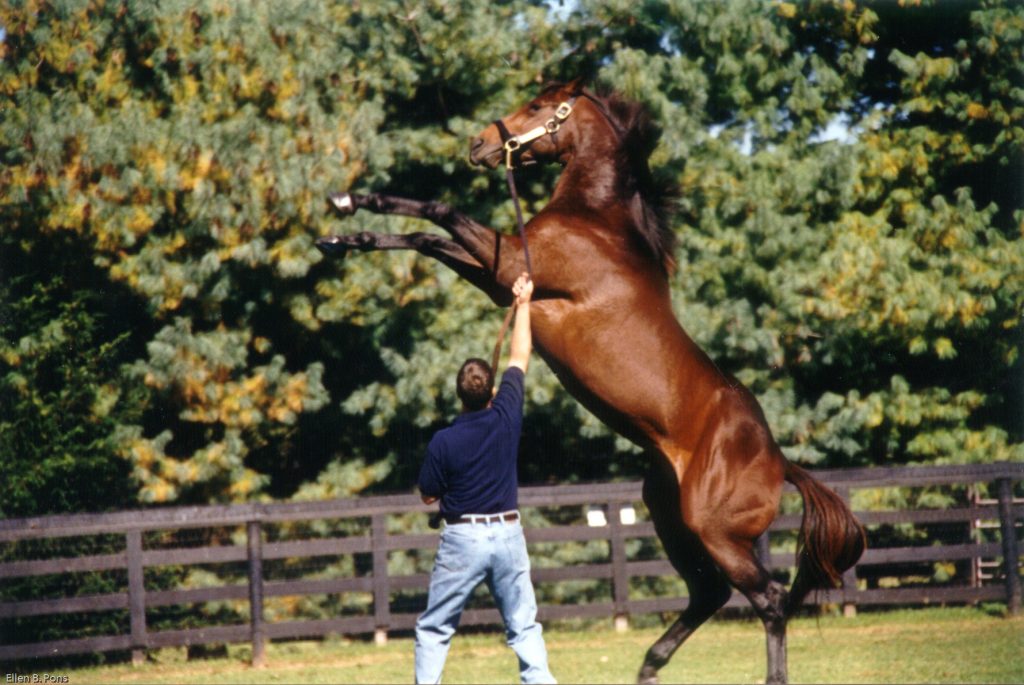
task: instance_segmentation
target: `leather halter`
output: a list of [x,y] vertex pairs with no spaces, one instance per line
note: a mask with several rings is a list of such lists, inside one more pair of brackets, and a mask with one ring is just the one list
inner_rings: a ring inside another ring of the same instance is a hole
[[515,153],[524,146],[545,135],[555,136],[563,123],[571,114],[577,97],[573,96],[558,105],[554,115],[543,124],[521,134],[515,135],[511,134],[501,119],[493,121],[499,132],[506,155],[505,160],[507,169],[512,169]]

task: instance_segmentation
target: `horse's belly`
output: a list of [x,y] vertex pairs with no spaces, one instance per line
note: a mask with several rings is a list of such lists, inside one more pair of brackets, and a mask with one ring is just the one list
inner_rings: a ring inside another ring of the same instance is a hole
[[606,307],[599,311],[574,311],[571,306],[547,300],[535,318],[534,337],[539,350],[567,390],[589,410],[613,429],[643,447],[653,447],[669,438],[685,410],[688,396],[693,389],[680,371],[685,364],[687,338],[673,318],[653,317],[635,307]]

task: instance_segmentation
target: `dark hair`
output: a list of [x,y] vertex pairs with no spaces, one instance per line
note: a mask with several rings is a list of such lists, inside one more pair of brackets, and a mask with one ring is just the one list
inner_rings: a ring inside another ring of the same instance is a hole
[[486,407],[488,403],[492,398],[494,383],[494,374],[489,364],[481,358],[471,358],[464,363],[459,371],[457,378],[457,395],[463,403],[466,411],[477,411]]

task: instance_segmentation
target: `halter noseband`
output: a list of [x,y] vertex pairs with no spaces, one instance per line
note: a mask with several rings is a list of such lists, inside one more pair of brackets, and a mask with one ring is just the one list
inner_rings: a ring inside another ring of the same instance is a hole
[[496,119],[494,123],[500,134],[505,152],[505,162],[508,169],[513,169],[514,154],[527,144],[545,135],[555,136],[563,123],[572,114],[574,102],[578,99],[574,96],[559,104],[553,116],[542,125],[534,128],[522,134],[512,135],[504,124],[501,119]]

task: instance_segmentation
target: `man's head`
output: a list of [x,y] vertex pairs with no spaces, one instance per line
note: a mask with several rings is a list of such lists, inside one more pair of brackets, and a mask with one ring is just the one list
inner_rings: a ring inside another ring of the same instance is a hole
[[457,377],[457,394],[464,406],[464,410],[468,412],[477,411],[485,408],[493,397],[494,381],[494,374],[489,364],[484,360],[477,358],[470,358],[462,366]]

